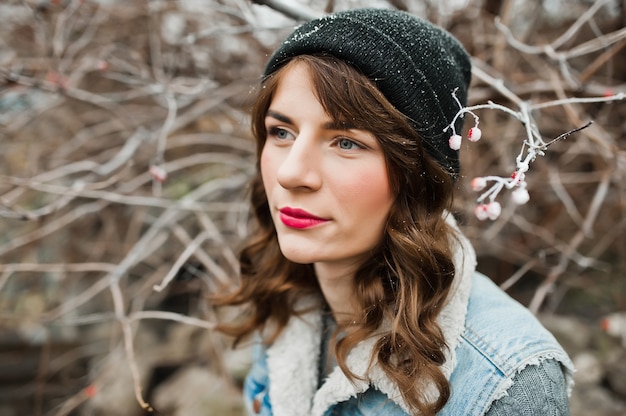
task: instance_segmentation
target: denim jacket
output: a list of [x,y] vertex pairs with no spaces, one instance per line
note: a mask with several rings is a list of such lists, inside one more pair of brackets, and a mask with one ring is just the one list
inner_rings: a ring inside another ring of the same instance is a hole
[[[461,235],[453,257],[457,272],[451,294],[437,320],[448,345],[446,361],[440,368],[450,382],[451,397],[439,415],[484,415],[495,401],[504,396],[512,385],[514,376],[529,365],[539,365],[543,360],[552,359],[560,362],[565,370],[565,377],[571,389],[573,366],[569,358],[555,339],[526,308],[508,296],[486,277],[475,271],[475,255],[468,241]],[[346,361],[351,371],[364,376],[365,380],[350,381],[336,366],[318,389],[318,367],[321,337],[321,310],[315,310],[299,317],[292,318],[273,344],[267,347],[258,345],[255,351],[255,360],[244,384],[244,397],[249,414],[267,416],[292,416],[373,415],[404,416],[410,413],[397,387],[375,363],[369,367],[371,353],[376,337],[363,341],[350,352]],[[433,386],[426,386],[425,397],[435,401],[437,393]]]

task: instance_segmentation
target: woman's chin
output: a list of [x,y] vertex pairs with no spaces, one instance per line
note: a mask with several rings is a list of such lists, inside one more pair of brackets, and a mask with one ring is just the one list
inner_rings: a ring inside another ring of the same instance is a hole
[[293,263],[302,264],[308,264],[316,262],[315,256],[312,256],[310,252],[308,253],[297,250],[281,250],[283,256]]

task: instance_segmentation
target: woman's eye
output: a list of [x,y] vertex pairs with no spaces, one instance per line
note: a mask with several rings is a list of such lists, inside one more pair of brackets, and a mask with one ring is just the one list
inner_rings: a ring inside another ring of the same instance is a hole
[[289,139],[292,135],[291,134],[288,130],[281,128],[277,127],[273,127],[269,129],[269,135],[277,138],[281,140]]
[[358,148],[362,148],[357,143],[349,139],[345,138],[340,138],[337,143],[339,147],[340,148],[344,150],[353,150]]

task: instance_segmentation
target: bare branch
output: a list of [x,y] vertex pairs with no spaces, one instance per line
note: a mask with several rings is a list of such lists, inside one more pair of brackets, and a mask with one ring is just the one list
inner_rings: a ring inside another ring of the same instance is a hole
[[303,4],[299,3],[297,4],[288,0],[253,0],[254,3],[267,6],[282,13],[287,16],[295,20],[302,20],[306,21],[315,19],[321,17],[323,14],[312,9]]

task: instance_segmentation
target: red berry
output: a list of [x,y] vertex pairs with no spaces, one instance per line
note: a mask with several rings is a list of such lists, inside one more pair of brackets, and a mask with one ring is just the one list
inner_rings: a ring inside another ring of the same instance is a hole
[[485,188],[487,184],[487,181],[482,177],[475,177],[471,182],[471,186],[474,191],[479,191]]
[[524,187],[520,187],[513,191],[511,195],[512,197],[513,202],[518,205],[522,205],[527,203],[529,201],[530,197],[528,192],[526,188]]
[[477,218],[481,221],[485,220],[489,217],[487,211],[487,205],[485,204],[480,204],[475,207],[474,213]]
[[454,150],[459,150],[461,146],[462,138],[459,134],[453,134],[449,139],[449,147]]
[[96,395],[97,391],[96,387],[92,384],[91,384],[87,386],[84,391],[86,396],[89,398],[93,398]]
[[149,171],[155,181],[162,183],[167,179],[167,172],[161,167],[156,165],[152,165],[151,167],[150,165]]
[[469,129],[468,134],[468,138],[471,142],[475,142],[479,141],[482,135],[482,134],[481,130],[477,127],[473,127]]

